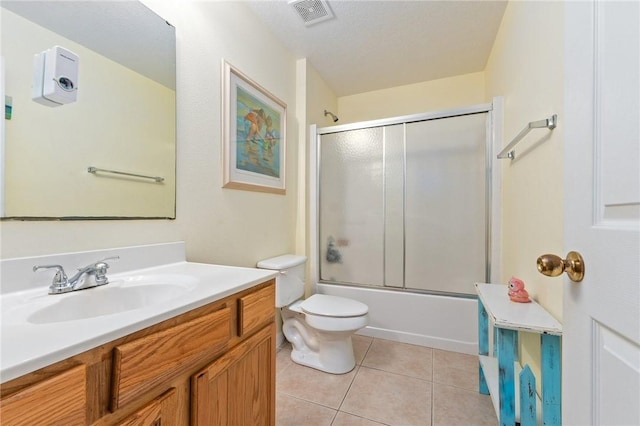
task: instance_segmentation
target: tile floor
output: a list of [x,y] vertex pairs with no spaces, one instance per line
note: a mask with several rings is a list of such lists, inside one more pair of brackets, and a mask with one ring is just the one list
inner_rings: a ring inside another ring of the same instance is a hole
[[293,363],[290,358],[291,346],[287,343],[279,349],[277,356],[277,426],[364,426],[387,425],[412,426],[447,425],[490,425],[495,426],[498,422],[489,396],[478,394],[478,364],[475,356],[355,335],[353,341],[357,364],[353,371],[343,375],[333,375]]

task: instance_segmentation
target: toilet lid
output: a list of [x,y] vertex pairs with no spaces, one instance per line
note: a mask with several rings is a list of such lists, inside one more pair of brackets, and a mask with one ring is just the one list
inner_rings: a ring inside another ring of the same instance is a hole
[[302,311],[308,314],[332,317],[354,317],[364,315],[368,313],[368,305],[351,299],[335,296],[319,294],[314,294],[299,305]]

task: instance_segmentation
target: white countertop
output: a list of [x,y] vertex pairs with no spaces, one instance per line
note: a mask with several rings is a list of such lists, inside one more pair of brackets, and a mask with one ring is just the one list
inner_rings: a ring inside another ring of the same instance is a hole
[[81,293],[98,291],[110,285],[58,295],[47,295],[48,285],[1,294],[1,313],[0,384],[23,375],[137,331],[254,286],[276,276],[278,272],[266,270],[195,263],[181,262],[107,275],[111,283],[123,282],[124,277],[138,276],[155,277],[189,276],[190,280],[189,290],[177,297],[141,308],[89,318],[36,324],[27,320],[31,314],[44,306],[48,306]]

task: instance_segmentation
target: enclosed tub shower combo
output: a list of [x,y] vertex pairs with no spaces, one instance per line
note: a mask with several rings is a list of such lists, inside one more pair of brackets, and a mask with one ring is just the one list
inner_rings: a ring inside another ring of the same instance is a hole
[[471,107],[318,129],[312,126],[312,171],[311,175],[312,231],[311,268],[315,289],[319,293],[353,298],[369,306],[370,323],[360,334],[468,353],[477,353],[477,317],[474,282],[491,282],[491,252],[497,238],[491,227],[493,178],[491,164],[494,135],[494,103]]

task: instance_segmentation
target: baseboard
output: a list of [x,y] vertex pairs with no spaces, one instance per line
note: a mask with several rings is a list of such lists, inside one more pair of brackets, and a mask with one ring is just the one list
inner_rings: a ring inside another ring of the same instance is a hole
[[383,339],[422,346],[449,351],[474,355],[478,355],[478,346],[477,342],[472,343],[416,334],[368,326],[355,333],[360,335]]

